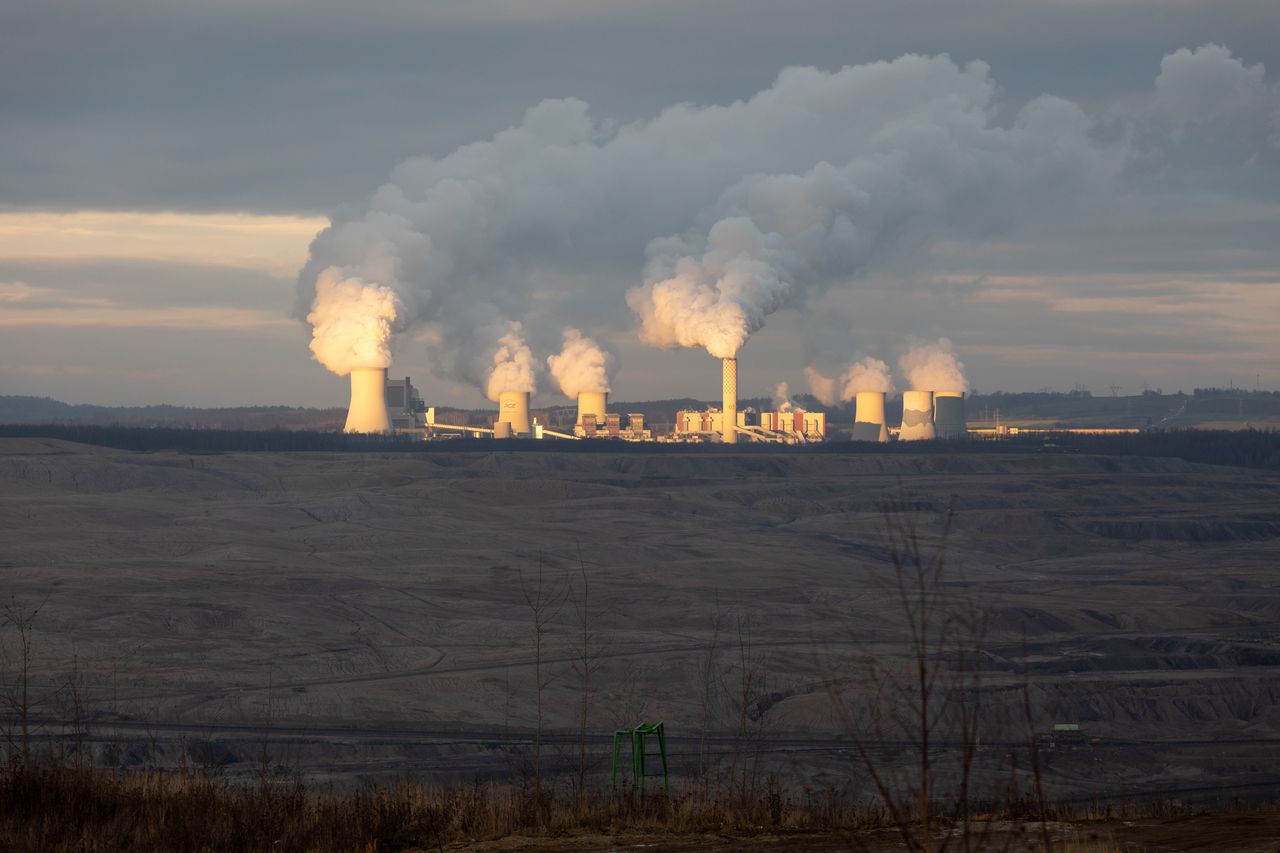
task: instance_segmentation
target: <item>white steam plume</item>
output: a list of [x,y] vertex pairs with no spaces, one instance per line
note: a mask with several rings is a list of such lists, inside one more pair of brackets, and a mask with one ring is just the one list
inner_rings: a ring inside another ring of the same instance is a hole
[[550,371],[563,393],[571,399],[576,399],[580,392],[610,392],[608,372],[612,357],[601,348],[594,339],[584,336],[578,329],[566,329],[563,335],[563,344],[560,354],[549,356],[547,360]]
[[306,321],[312,326],[311,349],[316,360],[338,375],[346,375],[356,368],[385,368],[391,365],[390,338],[402,311],[402,305],[394,290],[386,286],[364,281],[355,276],[345,277],[344,271],[336,267],[330,267],[320,272],[315,284],[315,300]]
[[[620,125],[596,121],[581,100],[547,100],[529,110],[517,125],[441,157],[408,159],[365,201],[343,207],[316,240],[299,278],[298,317],[330,317],[321,278],[336,267],[342,278],[392,290],[399,303],[386,328],[422,330],[437,374],[467,380],[487,392],[487,372],[476,370],[475,350],[496,347],[508,320],[519,319],[532,340],[558,338],[567,321],[606,323],[624,298],[638,318],[643,340],[660,347],[700,346],[717,356],[732,356],[775,310],[803,306],[829,288],[847,285],[894,253],[939,239],[985,238],[1044,211],[1060,212],[1077,197],[1106,192],[1125,163],[1128,142],[1104,143],[1092,137],[1090,117],[1071,102],[1045,95],[1013,110],[998,101],[988,67],[979,61],[957,66],[948,56],[909,56],[830,71],[788,67],[766,90],[724,106],[676,105],[649,119]],[[386,349],[385,336],[372,342],[339,341],[337,350]],[[350,333],[360,337],[369,324],[355,323]]]
[[490,357],[486,389],[489,400],[498,401],[501,392],[508,391],[535,393],[536,389],[535,361],[531,350],[525,340],[522,325],[518,322],[507,322],[505,333],[499,337]]
[[792,410],[794,406],[792,401],[788,382],[784,381],[778,383],[775,387],[773,394],[772,402],[774,410],[780,412],[787,412]]
[[925,391],[968,391],[968,386],[963,363],[959,360],[951,341],[946,338],[941,338],[932,343],[915,339],[909,341],[910,348],[899,360],[899,365],[911,389]]
[[884,361],[868,356],[853,363],[836,378],[829,378],[812,366],[806,367],[805,372],[812,394],[826,405],[834,405],[854,399],[857,393],[871,391],[891,393],[894,388],[888,365]]

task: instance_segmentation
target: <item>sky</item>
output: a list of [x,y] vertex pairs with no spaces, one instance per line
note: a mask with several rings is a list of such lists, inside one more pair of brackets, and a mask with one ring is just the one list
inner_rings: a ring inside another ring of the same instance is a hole
[[[742,396],[768,395],[779,381],[804,391],[807,365],[832,372],[865,355],[895,364],[910,340],[950,339],[975,390],[1190,388],[1211,385],[1280,387],[1280,9],[1274,0],[1107,0],[847,2],[730,0],[347,1],[7,0],[0,20],[0,391],[96,404],[344,405],[347,381],[314,359],[307,316],[323,269],[366,283],[384,274],[400,305],[389,342],[393,375],[409,375],[433,404],[482,406],[496,332],[519,322],[537,367],[538,402],[559,399],[545,363],[571,325],[609,351],[613,398],[716,397],[720,372],[705,340],[667,349],[688,309],[660,328],[652,304],[675,285],[722,296],[739,260],[750,260],[739,371]],[[816,243],[794,224],[808,216],[826,224]]]

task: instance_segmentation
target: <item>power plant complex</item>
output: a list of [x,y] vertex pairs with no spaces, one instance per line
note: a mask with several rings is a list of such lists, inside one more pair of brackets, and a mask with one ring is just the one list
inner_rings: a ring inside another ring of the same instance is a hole
[[608,411],[608,391],[579,391],[573,423],[554,430],[532,414],[530,391],[500,391],[497,411],[477,425],[458,413],[437,415],[436,409],[425,405],[408,377],[390,380],[384,367],[351,370],[351,399],[344,430],[349,433],[418,434],[426,441],[457,437],[508,439],[518,438],[576,440],[609,439],[613,440],[735,444],[739,442],[800,444],[826,441],[835,435],[855,441],[874,442],[961,439],[968,435],[963,391],[951,389],[911,390],[903,392],[901,423],[892,426],[887,419],[889,393],[882,391],[858,391],[854,397],[854,416],[847,425],[830,425],[826,411],[810,411],[786,403],[773,412],[739,407],[737,358],[723,358],[720,408],[676,411],[670,430],[655,431],[642,412],[616,413]]

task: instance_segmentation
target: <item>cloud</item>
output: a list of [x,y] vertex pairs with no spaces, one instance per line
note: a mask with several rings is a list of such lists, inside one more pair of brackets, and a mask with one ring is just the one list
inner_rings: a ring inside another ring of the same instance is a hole
[[1211,43],[1191,50],[1183,48],[1163,57],[1155,83],[1157,105],[1165,115],[1180,123],[1204,121],[1248,104],[1265,93],[1263,64],[1247,66],[1224,46]]
[[156,213],[133,211],[80,211],[72,212],[0,212],[0,263],[101,260],[122,260],[223,266],[292,276],[305,259],[307,242],[326,221],[309,217],[241,214]]

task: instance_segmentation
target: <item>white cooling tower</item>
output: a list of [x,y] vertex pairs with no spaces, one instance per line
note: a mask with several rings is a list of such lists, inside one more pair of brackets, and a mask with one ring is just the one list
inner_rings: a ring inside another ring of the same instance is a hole
[[964,402],[965,392],[961,391],[934,391],[934,421],[936,433],[939,438],[966,438],[968,434]]
[[529,410],[530,392],[502,391],[499,395],[499,410],[497,421],[509,423],[512,431],[516,436],[531,433]]
[[724,358],[723,363],[723,381],[722,385],[723,397],[723,443],[736,443],[737,399],[737,363],[736,358]]
[[351,397],[348,414],[344,429],[345,433],[389,433],[392,429],[385,402],[386,368],[356,368],[351,371]]
[[888,442],[888,435],[885,412],[886,392],[865,391],[856,393],[856,405],[855,420],[852,438],[859,441]]
[[932,391],[904,391],[903,400],[903,413],[899,439],[905,441],[934,439],[936,435],[933,420],[933,412]]
[[578,397],[577,424],[582,426],[584,415],[590,414],[594,415],[596,423],[602,425],[606,422],[607,402],[607,392],[594,392],[584,391],[579,393]]

